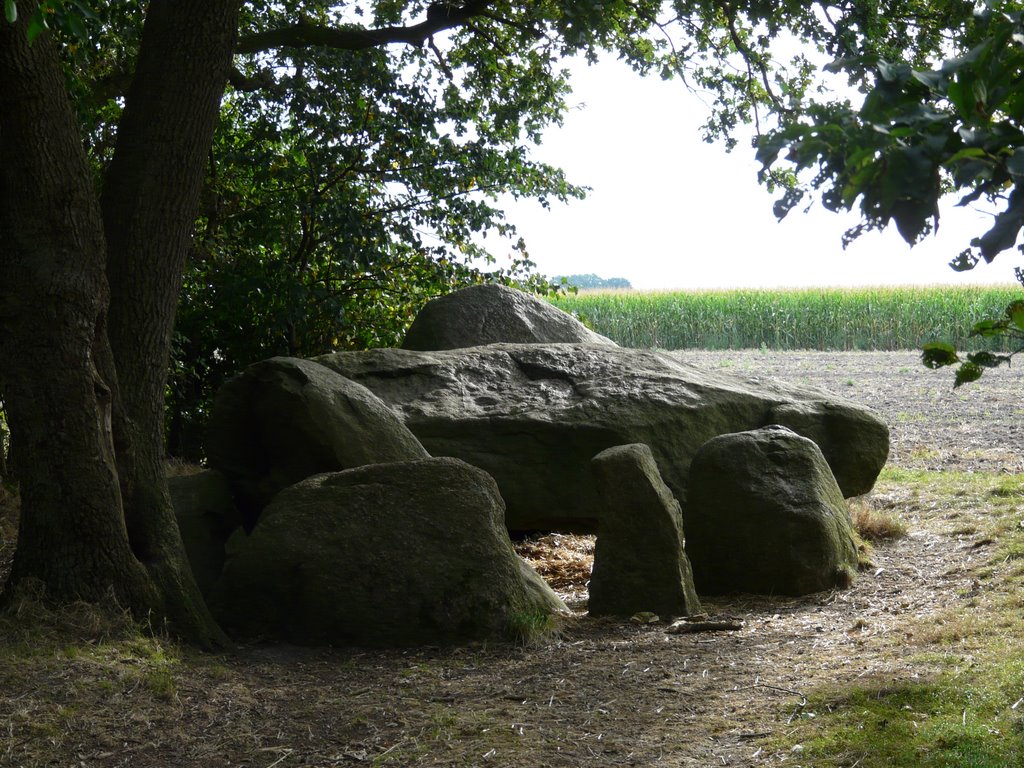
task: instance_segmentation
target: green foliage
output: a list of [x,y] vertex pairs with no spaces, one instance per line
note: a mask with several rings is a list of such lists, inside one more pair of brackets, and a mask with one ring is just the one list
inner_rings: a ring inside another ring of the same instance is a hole
[[[863,222],[847,234],[847,240],[894,223],[905,240],[913,245],[937,226],[939,197],[952,190],[966,192],[959,204],[966,205],[983,198],[1005,206],[989,231],[975,240],[954,262],[955,269],[970,269],[981,259],[991,261],[999,252],[1013,247],[1024,220],[1016,183],[1024,174],[1024,136],[1020,124],[1024,116],[1024,96],[1016,75],[1024,64],[1024,51],[1018,41],[1022,33],[1021,13],[987,9],[976,17],[965,19],[956,42],[964,49],[937,68],[922,68],[895,53],[891,59],[872,51],[834,62],[826,68],[834,72],[873,72],[875,81],[858,110],[845,100],[811,104],[805,114],[787,120],[758,141],[758,159],[763,163],[762,178],[770,179],[780,158],[795,170],[784,196],[775,206],[782,219],[809,192],[820,191],[821,203],[830,210],[859,210]],[[802,186],[795,179],[812,167],[817,172]]]
[[99,17],[87,4],[76,0],[43,0],[38,6],[29,22],[28,35],[29,41],[33,40],[45,31],[58,30],[68,37],[80,43],[87,43],[90,33],[87,24],[99,22]]
[[886,350],[913,349],[927,343],[929,349],[947,348],[955,357],[955,347],[937,342],[948,338],[961,345],[978,341],[994,353],[1006,349],[1006,340],[997,336],[967,335],[963,322],[980,322],[1020,295],[1020,289],[1010,285],[994,287],[966,287],[812,288],[808,289],[601,293],[592,292],[556,297],[553,303],[584,318],[596,330],[623,345],[633,347],[732,349],[749,348],[845,350]]
[[[308,356],[336,349],[397,345],[423,302],[468,284],[492,280],[547,292],[548,282],[531,275],[524,244],[495,203],[499,195],[536,197],[545,204],[583,196],[558,169],[529,160],[524,144],[560,115],[566,90],[562,73],[552,70],[544,52],[526,46],[521,54],[503,56],[478,35],[459,31],[440,64],[431,47],[379,48],[361,51],[312,48],[272,52],[250,59],[242,74],[262,86],[248,91],[245,84],[227,94],[211,158],[204,208],[179,310],[174,371],[168,394],[171,451],[196,458],[202,454],[198,439],[211,395],[225,378],[250,363],[277,354]],[[258,3],[248,6],[244,32],[283,25],[294,19],[295,7]],[[304,2],[301,11],[318,23],[332,20],[330,7]],[[486,235],[497,236],[506,253],[502,264],[482,245]],[[378,5],[379,24],[393,21],[386,7]]]
[[938,342],[925,345],[923,349],[923,361],[926,366],[934,369],[959,363],[955,378],[954,387],[980,379],[985,369],[998,367],[1003,364],[1010,365],[1012,356],[1024,351],[1024,300],[1017,299],[1008,305],[999,319],[984,319],[975,323],[970,336],[986,339],[997,339],[1014,346],[1009,354],[995,354],[990,351],[981,351],[968,354],[965,360],[960,358],[954,345],[946,342]]
[[[79,44],[88,42],[90,31],[88,27],[100,20],[96,13],[85,3],[78,0],[41,0],[37,5],[29,19],[26,34],[30,43],[45,32],[58,32],[62,37],[74,42],[75,48]],[[18,19],[17,0],[4,0],[4,16],[7,23],[14,24]]]
[[[419,306],[432,297],[467,284],[496,279],[548,293],[553,286],[532,274],[526,246],[498,203],[505,196],[535,198],[545,206],[584,195],[558,168],[531,160],[530,149],[566,113],[569,84],[559,62],[571,54],[594,60],[606,50],[621,56],[639,73],[681,78],[713,96],[705,134],[733,146],[735,127],[774,115],[785,124],[804,109],[815,82],[815,69],[804,55],[780,61],[772,49],[783,33],[853,62],[847,71],[868,71],[866,61],[905,53],[920,64],[942,43],[943,33],[971,15],[964,2],[883,2],[845,6],[826,18],[804,2],[722,4],[711,0],[515,3],[502,1],[453,5],[466,19],[422,38],[402,36],[430,18],[428,3],[397,1],[258,0],[243,4],[238,51],[215,138],[178,316],[171,380],[168,389],[171,452],[198,459],[201,429],[211,395],[224,379],[249,363],[276,354],[311,355],[335,349],[396,344]],[[38,6],[39,24],[52,32],[61,44],[70,87],[99,183],[113,153],[123,96],[130,85],[147,6],[138,2],[89,4],[75,0],[46,0]]]
[[[961,207],[983,200],[996,211],[990,230],[973,239],[950,263],[955,270],[967,270],[1016,246],[1024,223],[1024,93],[1019,77],[1024,65],[1024,13],[1013,3],[993,2],[955,27],[956,53],[935,67],[892,50],[887,56],[871,50],[833,62],[827,69],[837,72],[874,72],[875,82],[858,110],[848,102],[816,103],[759,139],[757,157],[763,163],[762,179],[786,188],[774,211],[782,219],[810,192],[817,192],[827,210],[859,210],[862,222],[846,234],[845,243],[865,232],[894,224],[907,242],[913,244],[939,227],[939,199],[951,192],[959,193]],[[979,379],[985,370],[1010,359],[971,355],[962,362],[950,345],[931,345],[923,350],[924,363],[932,368],[960,362],[955,387]],[[972,336],[1002,336],[1010,344],[1019,342],[1022,325],[1014,320],[1012,304],[1001,319],[976,323]],[[813,168],[809,181],[804,174]]]
[[[492,280],[546,293],[552,286],[534,275],[523,244],[494,202],[498,194],[531,195],[563,201],[583,194],[556,169],[528,161],[513,128],[506,126],[481,137],[479,125],[471,130],[474,114],[439,92],[418,50],[412,57],[383,50],[356,53],[328,50],[289,55],[299,72],[287,74],[289,99],[269,102],[262,91],[228,93],[212,153],[203,210],[179,308],[174,365],[169,391],[169,442],[173,454],[200,458],[200,435],[211,396],[224,380],[248,364],[275,355],[310,356],[338,349],[397,345],[419,308],[430,298],[470,284]],[[489,232],[505,240],[509,254],[500,267],[476,237]],[[542,93],[537,92],[522,107],[540,120]]]

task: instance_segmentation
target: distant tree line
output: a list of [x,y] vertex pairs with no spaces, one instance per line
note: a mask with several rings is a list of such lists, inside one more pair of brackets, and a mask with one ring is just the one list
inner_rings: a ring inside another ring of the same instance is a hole
[[605,279],[595,274],[577,274],[566,276],[556,276],[551,279],[552,283],[573,286],[579,289],[631,289],[632,285],[629,280],[619,277]]

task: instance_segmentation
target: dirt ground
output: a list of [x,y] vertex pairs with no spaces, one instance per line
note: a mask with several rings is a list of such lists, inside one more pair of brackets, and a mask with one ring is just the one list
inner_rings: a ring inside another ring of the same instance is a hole
[[1018,366],[987,371],[980,382],[953,390],[953,369],[930,370],[921,365],[919,352],[768,352],[744,350],[723,352],[683,351],[672,353],[688,363],[752,378],[778,378],[791,383],[824,388],[875,409],[889,425],[891,433],[890,464],[906,468],[1019,473],[1024,472],[1024,371]]
[[[668,635],[665,625],[576,619],[557,638],[531,647],[484,647],[375,651],[250,646],[233,654],[169,659],[167,686],[132,684],[118,658],[107,664],[68,658],[47,667],[49,677],[31,690],[0,690],[0,765],[151,766],[424,766],[538,768],[545,766],[735,766],[800,765],[799,752],[773,750],[770,739],[808,713],[805,694],[821,687],[864,678],[884,684],[930,674],[913,656],[927,633],[968,600],[977,586],[973,570],[985,555],[971,528],[945,515],[939,502],[889,483],[863,503],[898,513],[911,532],[904,539],[875,546],[871,565],[850,589],[799,598],[740,597],[704,601],[710,615],[742,621],[740,631]],[[770,376],[826,388],[877,409],[892,427],[892,464],[909,468],[1022,473],[1023,378],[1017,368],[987,374],[981,383],[952,392],[952,372],[927,372],[912,353],[678,353],[683,360],[752,377]],[[563,576],[555,585],[577,607],[584,596],[588,539],[551,536],[531,553],[554,565],[551,574]],[[30,725],[37,716],[56,708],[67,713],[61,728],[38,734]]]

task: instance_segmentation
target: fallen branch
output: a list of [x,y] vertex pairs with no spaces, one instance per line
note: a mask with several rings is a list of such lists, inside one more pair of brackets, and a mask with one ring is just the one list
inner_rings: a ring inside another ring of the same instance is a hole
[[743,621],[733,620],[708,620],[692,621],[684,619],[671,624],[666,630],[666,633],[675,634],[683,634],[712,631],[736,631],[742,629],[744,625]]

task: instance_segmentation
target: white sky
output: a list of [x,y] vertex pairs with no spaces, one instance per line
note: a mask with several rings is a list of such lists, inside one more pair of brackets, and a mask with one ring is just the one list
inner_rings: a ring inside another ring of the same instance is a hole
[[939,234],[910,250],[894,230],[864,235],[844,252],[840,236],[857,218],[845,218],[817,207],[806,215],[800,205],[780,224],[772,213],[773,196],[757,183],[754,150],[743,142],[729,155],[720,144],[704,144],[699,133],[708,108],[679,82],[640,77],[620,62],[606,61],[592,67],[574,66],[572,109],[563,127],[549,130],[535,156],[565,169],[571,182],[593,187],[587,200],[553,205],[549,212],[534,202],[509,203],[507,212],[527,242],[529,253],[541,273],[551,275],[596,273],[602,277],[625,277],[638,289],[663,289],[801,286],[1014,282],[1013,269],[1020,261],[1013,252],[1005,252],[990,265],[981,264],[969,273],[955,273],[947,263],[986,228],[986,216],[950,206],[943,209]]

